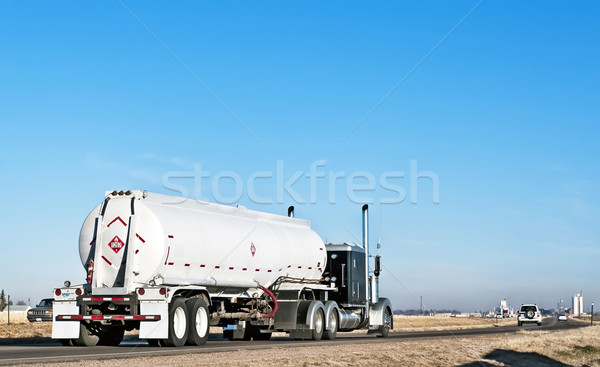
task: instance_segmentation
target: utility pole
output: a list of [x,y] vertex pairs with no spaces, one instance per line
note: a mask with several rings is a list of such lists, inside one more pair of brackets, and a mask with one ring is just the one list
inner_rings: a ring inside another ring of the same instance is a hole
[[7,324],[10,325],[10,295],[8,295],[7,306]]
[[423,314],[423,307],[422,296],[420,296],[420,312],[422,316]]
[[594,303],[592,301],[591,306],[591,326],[593,326],[593,322],[594,310],[593,312],[594,307]]

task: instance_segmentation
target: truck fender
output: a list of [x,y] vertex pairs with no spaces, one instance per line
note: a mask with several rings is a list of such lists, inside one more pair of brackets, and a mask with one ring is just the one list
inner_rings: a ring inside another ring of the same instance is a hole
[[339,325],[339,321],[341,317],[339,313],[339,307],[335,301],[327,301],[324,306],[325,322],[325,329],[329,331],[329,320],[330,314],[332,309],[334,309],[337,314],[338,318],[338,322],[337,325]]
[[307,310],[306,319],[306,326],[307,324],[312,331],[315,327],[314,323],[314,319],[316,312],[320,309],[324,311],[325,308],[322,302],[318,300],[313,300],[310,304]]
[[[372,305],[369,312],[369,324],[373,326],[378,326],[383,324],[383,319],[385,310],[389,308],[390,314],[393,310],[391,303],[389,299],[380,297],[378,303]],[[392,323],[391,327],[393,328],[393,317],[392,319]]]

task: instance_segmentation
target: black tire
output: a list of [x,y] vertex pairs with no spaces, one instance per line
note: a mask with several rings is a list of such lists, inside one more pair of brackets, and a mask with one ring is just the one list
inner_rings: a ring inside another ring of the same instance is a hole
[[541,322],[537,322],[537,325],[540,326],[543,324]]
[[253,336],[253,340],[257,341],[258,340],[264,341],[266,340],[270,340],[272,333],[270,332],[260,332],[260,330],[261,329],[257,328]]
[[518,322],[518,326],[521,327],[522,326],[522,322]]
[[60,339],[59,342],[64,346],[71,346],[75,345],[73,343],[73,339]]
[[336,338],[338,326],[338,314],[336,309],[332,308],[329,314],[327,329],[325,330],[323,335],[323,339],[328,340],[333,340]]
[[98,345],[109,346],[118,346],[123,339],[125,330],[123,326],[106,326],[100,331]]
[[85,323],[80,323],[80,333],[79,337],[73,340],[73,345],[80,346],[85,346],[89,347],[97,345],[99,340],[99,337],[91,332],[88,328]]
[[188,313],[186,305],[183,299],[179,297],[175,297],[169,305],[168,334],[168,338],[163,340],[161,343],[169,347],[180,347],[186,344],[188,333]]
[[147,339],[147,341],[150,347],[161,347],[161,340],[159,339]]
[[243,340],[249,341],[252,340],[256,341],[261,340],[270,340],[271,336],[272,333],[262,333],[259,327],[257,326],[251,325],[248,323],[246,327],[244,332],[244,336]]
[[228,339],[230,341],[231,341],[235,340],[233,336],[233,330],[224,330],[223,333],[223,338]]
[[383,318],[382,322],[384,323],[378,327],[378,337],[388,337],[389,333],[391,329],[392,321],[392,316],[391,312],[387,307],[384,312]]
[[209,334],[210,320],[208,306],[205,300],[201,298],[191,298],[186,303],[188,314],[188,328],[187,344],[201,346],[207,342]]
[[244,341],[248,341],[252,340],[253,336],[254,336],[255,332],[253,329],[252,325],[250,325],[247,321],[247,324],[244,330],[244,334],[243,339]]
[[325,327],[325,322],[324,313],[323,309],[319,308],[316,312],[314,316],[314,323],[315,327],[312,331],[312,335],[311,339],[317,341],[321,340],[322,338]]

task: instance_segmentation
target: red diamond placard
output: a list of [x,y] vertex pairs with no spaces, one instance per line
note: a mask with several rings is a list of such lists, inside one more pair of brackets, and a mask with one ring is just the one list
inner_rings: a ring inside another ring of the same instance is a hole
[[252,241],[251,243],[250,250],[253,257],[254,257],[254,256],[256,252],[256,248],[254,244],[253,243]]
[[118,253],[124,246],[125,245],[123,241],[117,236],[115,236],[108,244],[111,249],[116,253]]

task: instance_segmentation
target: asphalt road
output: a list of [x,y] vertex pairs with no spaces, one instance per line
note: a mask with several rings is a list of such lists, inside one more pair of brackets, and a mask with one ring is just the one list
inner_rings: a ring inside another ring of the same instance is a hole
[[0,365],[12,365],[16,364],[88,360],[92,360],[146,356],[161,356],[185,353],[205,353],[247,349],[250,348],[255,349],[311,346],[324,344],[333,345],[349,343],[374,343],[406,339],[460,337],[482,335],[515,333],[519,330],[564,330],[587,326],[587,324],[574,321],[557,322],[555,318],[544,319],[542,326],[533,325],[495,327],[475,329],[417,332],[391,332],[388,338],[380,338],[363,334],[339,333],[335,341],[302,341],[284,337],[275,337],[268,341],[230,341],[223,339],[211,339],[202,347],[187,347],[177,348],[151,347],[143,340],[133,339],[124,341],[117,347],[107,347],[103,346],[91,347],[65,347],[58,343],[38,344],[6,345],[0,346]]

